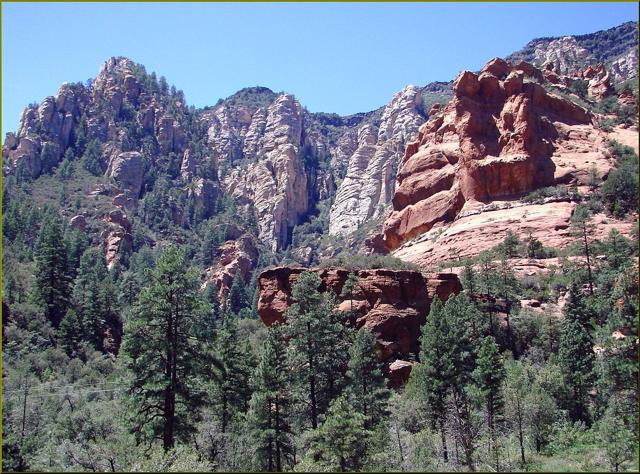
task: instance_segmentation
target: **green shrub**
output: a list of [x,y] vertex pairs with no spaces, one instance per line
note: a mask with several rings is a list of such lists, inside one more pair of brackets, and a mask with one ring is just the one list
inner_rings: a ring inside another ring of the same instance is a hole
[[610,141],[612,154],[617,158],[617,165],[616,169],[610,172],[602,188],[602,194],[603,202],[608,211],[616,217],[622,217],[628,212],[637,208],[638,192],[638,156],[632,148],[627,146],[621,145],[618,141]]
[[352,270],[378,269],[407,270],[419,271],[420,269],[416,264],[410,263],[388,255],[377,255],[355,254],[346,252],[342,252],[335,257],[322,261],[319,268],[342,267]]

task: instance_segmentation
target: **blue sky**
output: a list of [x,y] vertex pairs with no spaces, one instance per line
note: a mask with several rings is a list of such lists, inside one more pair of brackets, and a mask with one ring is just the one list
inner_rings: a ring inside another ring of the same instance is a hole
[[210,105],[243,87],[261,85],[295,94],[309,110],[345,114],[372,110],[388,102],[391,96],[407,84],[423,85],[432,81],[452,79],[461,69],[479,69],[489,58],[508,55],[536,37],[582,34],[612,27],[629,20],[638,20],[637,3],[524,3],[502,4],[438,3],[350,4],[326,3],[305,4],[233,3],[130,3],[126,4],[104,3],[2,3],[2,132],[16,129],[22,107],[56,93],[60,83],[83,81],[96,75],[102,62],[110,56],[126,56],[165,77],[185,92],[187,103],[199,106]]

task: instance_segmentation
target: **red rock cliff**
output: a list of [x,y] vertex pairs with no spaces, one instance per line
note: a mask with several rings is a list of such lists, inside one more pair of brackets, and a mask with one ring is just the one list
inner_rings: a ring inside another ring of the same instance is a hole
[[388,248],[395,249],[404,241],[428,231],[436,222],[451,222],[468,202],[489,202],[499,198],[521,195],[535,189],[553,184],[556,166],[552,157],[559,134],[559,123],[569,125],[590,124],[592,120],[590,113],[578,105],[546,91],[540,83],[544,81],[542,72],[525,62],[514,66],[500,59],[493,59],[477,74],[465,70],[454,82],[454,97],[446,107],[433,110],[429,121],[421,127],[417,141],[408,145],[397,176],[398,185],[392,201],[394,210],[384,224],[384,238]]
[[[425,275],[417,271],[373,269],[356,271],[359,282],[353,294],[353,302],[348,298],[339,298],[338,310],[349,312],[353,306],[355,327],[365,327],[376,335],[379,358],[386,363],[386,368],[394,386],[403,383],[408,375],[407,365],[401,361],[419,350],[420,327],[425,321],[433,298],[437,295],[444,301],[452,294],[461,291],[461,285],[456,275],[444,273]],[[265,271],[259,276],[259,292],[258,312],[263,322],[268,326],[277,321],[284,321],[286,311],[292,303],[292,287],[298,276],[306,269],[302,268],[279,267]],[[331,291],[339,296],[350,271],[343,268],[315,269],[322,281],[321,291]],[[402,369],[395,372],[394,367]]]

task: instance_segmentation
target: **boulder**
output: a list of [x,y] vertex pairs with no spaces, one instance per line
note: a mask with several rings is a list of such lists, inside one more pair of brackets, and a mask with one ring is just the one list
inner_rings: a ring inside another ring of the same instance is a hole
[[87,223],[86,219],[84,215],[77,215],[73,217],[72,217],[69,222],[69,226],[74,229],[84,230],[86,227]]
[[405,384],[409,377],[411,371],[415,363],[403,360],[397,359],[388,365],[387,374],[389,381],[390,385],[395,388],[400,387]]

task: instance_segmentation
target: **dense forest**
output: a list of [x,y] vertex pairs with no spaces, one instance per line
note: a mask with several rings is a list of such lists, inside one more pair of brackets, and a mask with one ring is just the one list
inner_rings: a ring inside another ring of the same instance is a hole
[[[638,152],[603,134],[599,143],[609,167],[604,175],[593,165],[587,186],[570,180],[509,197],[508,208],[559,202],[573,207],[567,222],[568,246],[550,247],[532,235],[510,231],[490,242],[494,247],[466,259],[452,253],[429,269],[385,254],[364,253],[364,242],[381,230],[392,196],[348,235],[329,234],[330,210],[353,155],[359,160],[357,139],[342,162],[331,154],[354,132],[380,126],[386,108],[346,117],[305,111],[291,96],[260,87],[247,88],[204,110],[186,105],[183,92],[125,58],[113,58],[96,81],[64,85],[59,95],[26,108],[19,134],[9,134],[2,185],[2,471],[585,471],[638,471]],[[359,290],[358,270],[371,268],[458,274],[463,288],[445,300],[434,297],[420,331],[419,349],[407,357],[412,366],[407,384],[392,388],[376,335],[359,323],[352,303]],[[565,88],[544,81],[544,89],[585,108],[596,119],[582,130],[562,129],[568,141],[582,135],[637,130],[637,77],[614,86],[602,100],[589,95],[589,81],[578,79]],[[264,324],[258,313],[260,273],[275,266],[305,266],[293,285],[284,323]],[[255,170],[283,183],[298,172],[306,192],[291,195],[279,188],[258,196],[256,180],[235,194],[235,185]],[[419,116],[424,119],[433,104],[451,99],[451,83],[434,83],[422,89]],[[345,267],[350,276],[339,294],[327,290],[314,268]],[[229,282],[213,277],[231,245],[238,256]],[[612,50],[617,38],[600,34],[577,37],[601,59],[600,38]],[[251,148],[250,122],[266,112],[281,136],[268,130],[267,117]],[[543,270],[528,275],[515,270],[515,260],[530,259]],[[298,199],[309,203],[289,221],[283,217]],[[269,162],[264,156],[283,144],[285,151]],[[118,160],[131,168],[119,175],[111,169]],[[623,28],[625,48],[632,37],[629,24]],[[391,140],[401,159],[405,143]],[[67,135],[59,131],[69,116]],[[521,55],[533,54],[534,42]],[[636,104],[619,101],[624,94]]]
[[[286,323],[265,328],[255,315],[255,288],[236,279],[227,298],[219,302],[214,291],[201,292],[197,251],[172,244],[156,250],[144,244],[127,258],[127,265],[107,270],[101,250],[88,245],[84,233],[68,228],[54,209],[36,207],[29,198],[30,181],[18,185],[10,178],[5,180],[4,216],[3,347],[3,470],[255,470],[262,471],[303,470],[528,470],[637,469],[638,410],[637,363],[638,301],[637,234],[630,240],[614,230],[601,242],[591,235],[591,207],[602,208],[607,191],[594,190],[576,210],[572,224],[576,244],[567,249],[548,249],[535,239],[510,234],[498,247],[464,263],[463,292],[444,301],[435,300],[422,330],[421,349],[406,388],[388,390],[370,332],[350,326],[348,314],[334,311],[337,294],[319,292],[320,282],[315,273],[304,273],[295,285]],[[547,251],[561,254],[558,271],[536,280],[517,280],[508,260],[516,255],[539,257]],[[565,301],[560,315],[519,307],[525,297],[548,301],[562,294]],[[628,148],[617,146],[622,162],[637,169],[637,155]],[[342,297],[358,286],[357,278],[352,275]],[[611,212],[625,205],[612,203]]]

